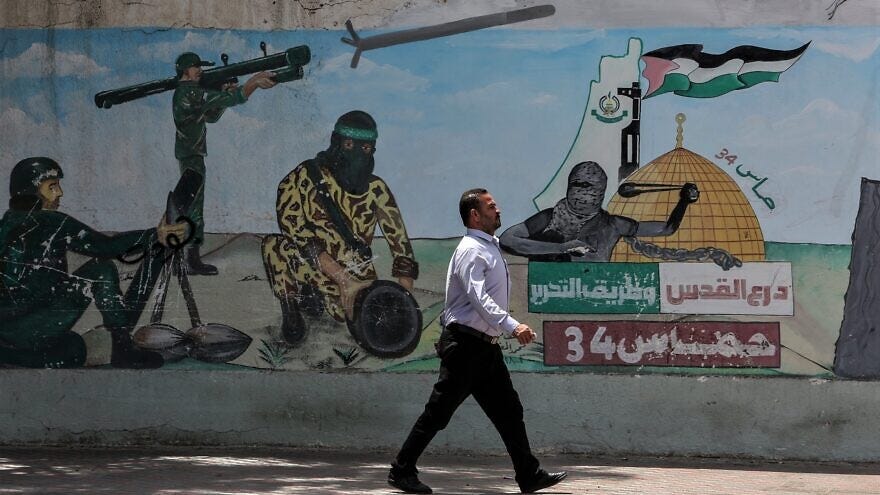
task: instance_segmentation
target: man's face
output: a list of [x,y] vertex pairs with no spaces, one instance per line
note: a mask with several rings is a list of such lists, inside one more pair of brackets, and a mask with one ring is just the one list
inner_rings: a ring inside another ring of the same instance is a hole
[[45,210],[57,210],[60,204],[60,199],[63,195],[63,191],[61,187],[59,179],[48,179],[41,182],[38,188],[38,194],[41,201],[42,207]]
[[184,70],[182,79],[187,80],[196,81],[196,82],[200,81],[203,71],[203,69],[199,66],[194,66],[188,68]]
[[[493,236],[495,232],[501,225],[501,211],[491,194],[487,193],[480,196],[479,208],[471,211],[476,212],[476,217],[475,228],[483,231]],[[472,219],[474,217],[472,212]]]

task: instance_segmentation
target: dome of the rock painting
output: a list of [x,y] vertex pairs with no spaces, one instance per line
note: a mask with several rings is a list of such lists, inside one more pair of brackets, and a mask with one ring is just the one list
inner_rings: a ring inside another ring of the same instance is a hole
[[[708,247],[724,249],[744,262],[765,260],[765,253],[763,235],[754,211],[745,195],[735,181],[722,169],[707,159],[681,146],[681,128],[677,147],[657,158],[627,177],[624,183],[665,184],[677,187],[689,182],[696,184],[700,192],[699,200],[689,206],[677,232],[669,236],[659,237],[646,237],[640,240],[666,248],[695,250]],[[679,189],[650,192],[626,198],[616,194],[609,201],[607,209],[612,214],[625,216],[640,221],[666,221],[679,199]],[[611,261],[624,262],[654,262],[662,260],[646,257],[633,251],[627,243],[622,240],[615,247]],[[679,125],[685,119],[680,116]]]

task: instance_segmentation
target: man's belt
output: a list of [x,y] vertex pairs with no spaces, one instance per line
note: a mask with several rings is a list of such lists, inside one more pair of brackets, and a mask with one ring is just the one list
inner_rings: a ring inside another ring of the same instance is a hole
[[496,336],[491,336],[474,328],[456,323],[450,323],[445,327],[452,331],[473,336],[491,344],[497,344],[500,337]]

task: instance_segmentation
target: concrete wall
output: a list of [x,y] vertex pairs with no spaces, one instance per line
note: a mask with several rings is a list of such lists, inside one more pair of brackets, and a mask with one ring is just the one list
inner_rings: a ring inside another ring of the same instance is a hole
[[[152,445],[157,443],[191,445],[271,445],[395,451],[420,412],[434,380],[433,374],[320,373],[310,372],[157,372],[31,371],[5,370],[0,376],[3,399],[0,409],[0,438],[4,444]],[[526,409],[526,419],[532,444],[538,451],[619,454],[734,456],[786,459],[880,461],[880,435],[872,412],[880,407],[879,383],[809,379],[516,373],[513,378]],[[473,400],[469,398],[431,445],[434,452],[504,452],[499,437]]]

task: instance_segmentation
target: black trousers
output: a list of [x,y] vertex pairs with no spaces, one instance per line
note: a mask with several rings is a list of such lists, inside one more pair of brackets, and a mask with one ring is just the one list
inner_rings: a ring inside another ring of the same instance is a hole
[[445,428],[457,408],[471,394],[498,431],[513,462],[517,481],[530,480],[539,469],[539,462],[531,453],[523,418],[523,409],[517,393],[514,388],[500,348],[497,344],[491,344],[471,335],[444,329],[436,346],[441,360],[439,376],[423,412],[414,425],[392,465],[392,469],[400,475],[415,474],[417,460],[438,431]]

